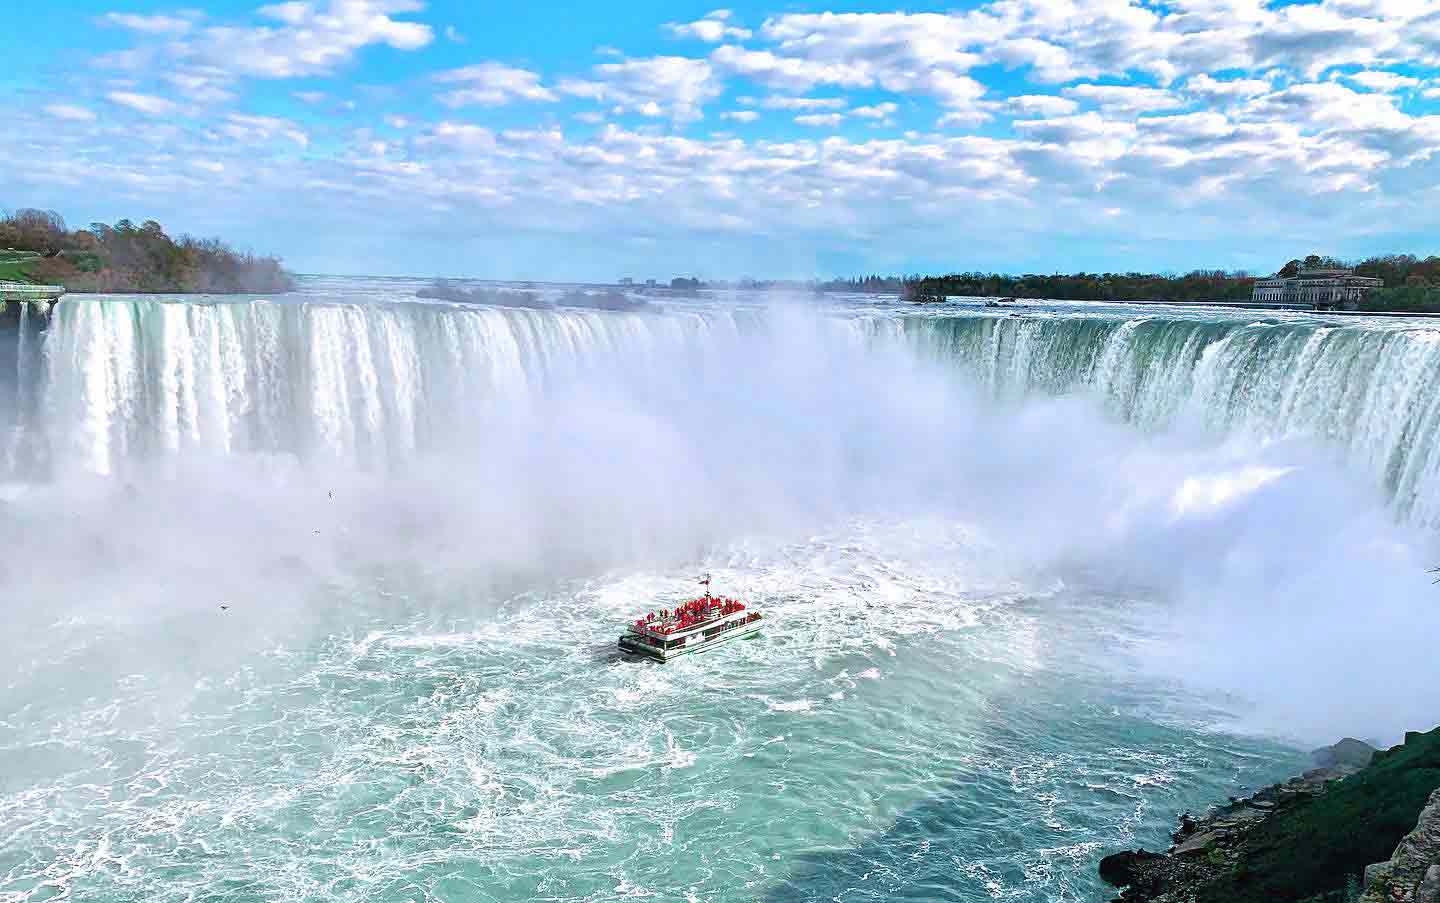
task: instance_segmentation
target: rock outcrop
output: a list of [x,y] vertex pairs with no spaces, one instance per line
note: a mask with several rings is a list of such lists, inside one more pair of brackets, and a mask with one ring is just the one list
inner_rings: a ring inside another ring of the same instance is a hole
[[1365,889],[1359,903],[1440,903],[1440,790],[1436,790],[1429,798],[1417,821],[1415,829],[1404,837],[1389,860],[1368,866],[1365,871]]
[[1440,728],[1425,733],[1408,733],[1404,744],[1379,753],[1352,737],[1312,753],[1318,768],[1195,818],[1185,816],[1166,854],[1130,850],[1104,858],[1100,877],[1123,890],[1116,903],[1350,903],[1363,889],[1362,903],[1440,903]]
[[1346,747],[1344,756],[1333,753],[1341,744],[1312,752],[1313,761],[1332,763],[1311,769],[1283,784],[1270,785],[1248,798],[1235,799],[1199,818],[1183,815],[1179,829],[1172,834],[1172,845],[1164,855],[1144,850],[1126,851],[1103,858],[1100,865],[1100,877],[1113,886],[1125,888],[1114,903],[1190,903],[1217,889],[1234,873],[1244,857],[1245,842],[1252,827],[1278,811],[1286,810],[1303,798],[1324,793],[1329,782],[1345,778],[1362,768],[1354,762],[1370,760],[1355,747]]

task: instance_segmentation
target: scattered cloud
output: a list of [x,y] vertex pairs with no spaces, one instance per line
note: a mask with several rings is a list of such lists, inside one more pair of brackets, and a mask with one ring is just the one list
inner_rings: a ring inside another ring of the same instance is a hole
[[145,34],[170,36],[181,35],[191,30],[194,24],[191,17],[156,15],[141,15],[112,12],[100,17],[103,24],[120,27]]
[[711,12],[701,19],[686,24],[666,23],[663,27],[673,37],[694,39],[709,43],[718,43],[727,39],[744,40],[751,38],[753,32],[744,28],[728,24],[733,15],[730,10],[720,9]]
[[[1440,218],[1412,205],[1440,183],[1440,9],[1433,0],[1170,0],[986,0],[950,13],[756,11],[749,27],[722,9],[694,21],[649,24],[688,42],[663,55],[632,57],[608,46],[586,61],[480,62],[447,70],[415,60],[436,101],[454,110],[514,106],[486,124],[428,119],[412,78],[371,62],[465,38],[453,26],[425,25],[420,0],[315,0],[274,3],[235,17],[165,10],[163,6],[87,20],[129,46],[98,57],[65,97],[22,100],[18,116],[56,135],[54,159],[27,166],[25,179],[141,188],[156,197],[219,178],[261,186],[267,179],[321,196],[345,187],[377,198],[402,196],[448,210],[498,210],[528,228],[581,228],[590,212],[615,204],[662,228],[810,230],[816,235],[876,236],[887,215],[920,224],[956,200],[1039,228],[1072,229],[1078,211],[1108,210],[1162,232],[1202,209],[1231,225],[1250,212],[1279,228],[1262,198],[1290,197],[1285,216],[1314,223],[1367,210],[1377,220],[1440,229]],[[254,79],[279,80],[277,92],[317,109],[286,119],[250,104],[275,95],[246,86]],[[935,129],[851,140],[901,116],[935,123]],[[712,105],[726,124],[764,122],[765,128],[726,133],[696,126]],[[77,161],[106,160],[92,175]],[[465,52],[436,47],[435,60]],[[326,118],[316,114],[347,109],[355,115]],[[124,128],[96,127],[111,116]],[[0,146],[0,167],[14,154]]]
[[770,96],[758,102],[764,109],[783,110],[836,110],[845,108],[849,102],[843,97],[806,97]]
[[1125,114],[1142,113],[1173,109],[1184,105],[1184,101],[1167,90],[1149,87],[1083,84],[1063,89],[1063,93],[1069,97],[1094,103],[1104,111]]
[[873,105],[857,107],[849,111],[849,116],[877,120],[887,119],[898,110],[898,105],[892,102],[885,102]]
[[1020,117],[1055,117],[1069,115],[1077,111],[1080,105],[1074,100],[1068,98],[1050,95],[1019,95],[1008,99],[1007,104]]
[[284,138],[302,148],[309,147],[309,138],[305,131],[293,122],[281,118],[240,114],[229,114],[220,129],[221,133],[234,140],[250,143],[269,141],[276,138]]
[[1344,76],[1345,79],[1366,88],[1387,93],[1416,88],[1422,84],[1421,79],[1416,78],[1385,71],[1363,71]]
[[113,14],[107,20],[162,42],[106,56],[101,62],[114,67],[146,72],[172,66],[200,67],[208,70],[216,81],[244,78],[278,79],[330,74],[365,47],[378,44],[404,51],[416,51],[433,41],[433,32],[429,25],[394,18],[423,9],[418,0],[318,0],[312,2],[291,1],[260,7],[256,13],[262,25],[198,25],[183,17],[157,16],[132,16]]
[[1273,82],[1264,78],[1239,78],[1220,80],[1203,73],[1191,77],[1185,82],[1184,89],[1186,94],[1201,99],[1213,102],[1225,102],[1238,99],[1247,99],[1268,93],[1273,90]]
[[47,114],[58,119],[79,122],[87,122],[96,120],[96,114],[88,108],[70,104],[48,104],[43,109]]
[[721,94],[721,83],[707,61],[678,56],[660,56],[595,65],[592,69],[592,79],[563,79],[556,89],[563,94],[610,104],[613,113],[636,113],[651,117],[667,115],[679,122],[701,119],[703,105]]
[[460,86],[440,94],[440,101],[449,107],[480,106],[499,106],[518,100],[549,102],[558,99],[554,93],[541,85],[540,75],[532,71],[496,62],[484,62],[440,73],[434,77],[438,83]]
[[126,91],[110,91],[106,96],[111,102],[149,116],[160,116],[172,114],[178,111],[178,106],[172,101],[156,96]]

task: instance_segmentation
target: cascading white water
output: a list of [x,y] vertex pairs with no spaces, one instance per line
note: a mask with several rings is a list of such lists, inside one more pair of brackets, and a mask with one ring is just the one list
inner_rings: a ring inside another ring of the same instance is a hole
[[181,452],[294,454],[304,461],[324,460],[377,469],[409,458],[418,450],[479,430],[486,405],[520,403],[558,377],[626,361],[630,368],[657,350],[669,352],[739,328],[740,316],[716,311],[649,317],[582,311],[462,308],[434,305],[309,305],[268,303],[188,304],[147,301],[86,301],[61,304],[53,324],[46,391],[52,449],[59,467],[111,474],[132,458],[152,458]]
[[1181,423],[1202,427],[1216,435],[1245,435],[1265,440],[1300,438],[1317,440],[1338,450],[1347,464],[1362,471],[1389,495],[1400,518],[1423,527],[1440,522],[1440,329],[1422,321],[1318,321],[1314,318],[1248,319],[1229,312],[1208,317],[1144,314],[1123,318],[1086,312],[1057,316],[936,318],[911,321],[910,334],[925,347],[959,364],[1000,397],[1081,392],[1096,393],[1116,416],[1151,430]]
[[[718,306],[650,314],[451,307],[447,305],[207,304],[86,300],[60,304],[51,331],[46,399],[51,450],[57,468],[113,473],[128,460],[188,452],[259,452],[383,469],[461,437],[483,442],[485,406],[523,404],[553,385],[589,371],[623,372],[662,381],[677,349],[698,367],[716,367],[702,349],[765,315]],[[1097,393],[1116,416],[1151,430],[1185,422],[1221,435],[1242,434],[1264,439],[1304,437],[1328,443],[1390,495],[1400,519],[1424,526],[1440,521],[1440,333],[1426,324],[1247,318],[1228,313],[1207,317],[1143,314],[1127,317],[1072,311],[1064,315],[911,317],[893,312],[836,318],[837,329],[884,343],[901,334],[959,367],[1002,398],[1083,391]]]

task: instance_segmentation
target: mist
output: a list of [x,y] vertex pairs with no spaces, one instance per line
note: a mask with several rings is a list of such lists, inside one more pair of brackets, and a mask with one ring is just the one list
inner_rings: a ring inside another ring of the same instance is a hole
[[[258,654],[422,609],[473,615],[515,594],[624,570],[687,568],[748,537],[798,537],[851,520],[937,517],[973,528],[986,570],[1033,586],[1049,582],[1147,599],[1154,633],[1137,653],[1096,647],[1095,658],[1205,691],[1232,694],[1244,728],[1320,743],[1351,734],[1387,742],[1435,718],[1424,688],[1440,685],[1440,662],[1423,645],[1440,630],[1440,600],[1424,572],[1429,540],[1396,521],[1378,489],[1345,468],[1325,445],[1215,435],[1193,426],[1141,433],[1086,395],[996,403],[959,368],[917,351],[892,322],[822,315],[778,298],[765,307],[634,315],[434,309],[78,302],[49,338],[48,440],[53,477],[8,486],[1,515],[10,543],[3,572],[8,627],[0,644],[17,695],[39,699],[58,666],[101,687],[133,669],[169,669],[180,683],[216,676]],[[86,652],[42,662],[48,632],[88,636]]]

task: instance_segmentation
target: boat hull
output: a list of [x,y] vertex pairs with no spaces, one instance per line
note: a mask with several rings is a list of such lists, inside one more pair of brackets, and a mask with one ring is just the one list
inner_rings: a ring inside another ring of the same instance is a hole
[[758,620],[720,634],[708,640],[689,641],[683,646],[666,649],[661,649],[639,641],[637,637],[630,634],[622,635],[617,643],[622,652],[638,655],[664,662],[686,655],[697,654],[736,640],[757,635],[761,628],[762,620]]

